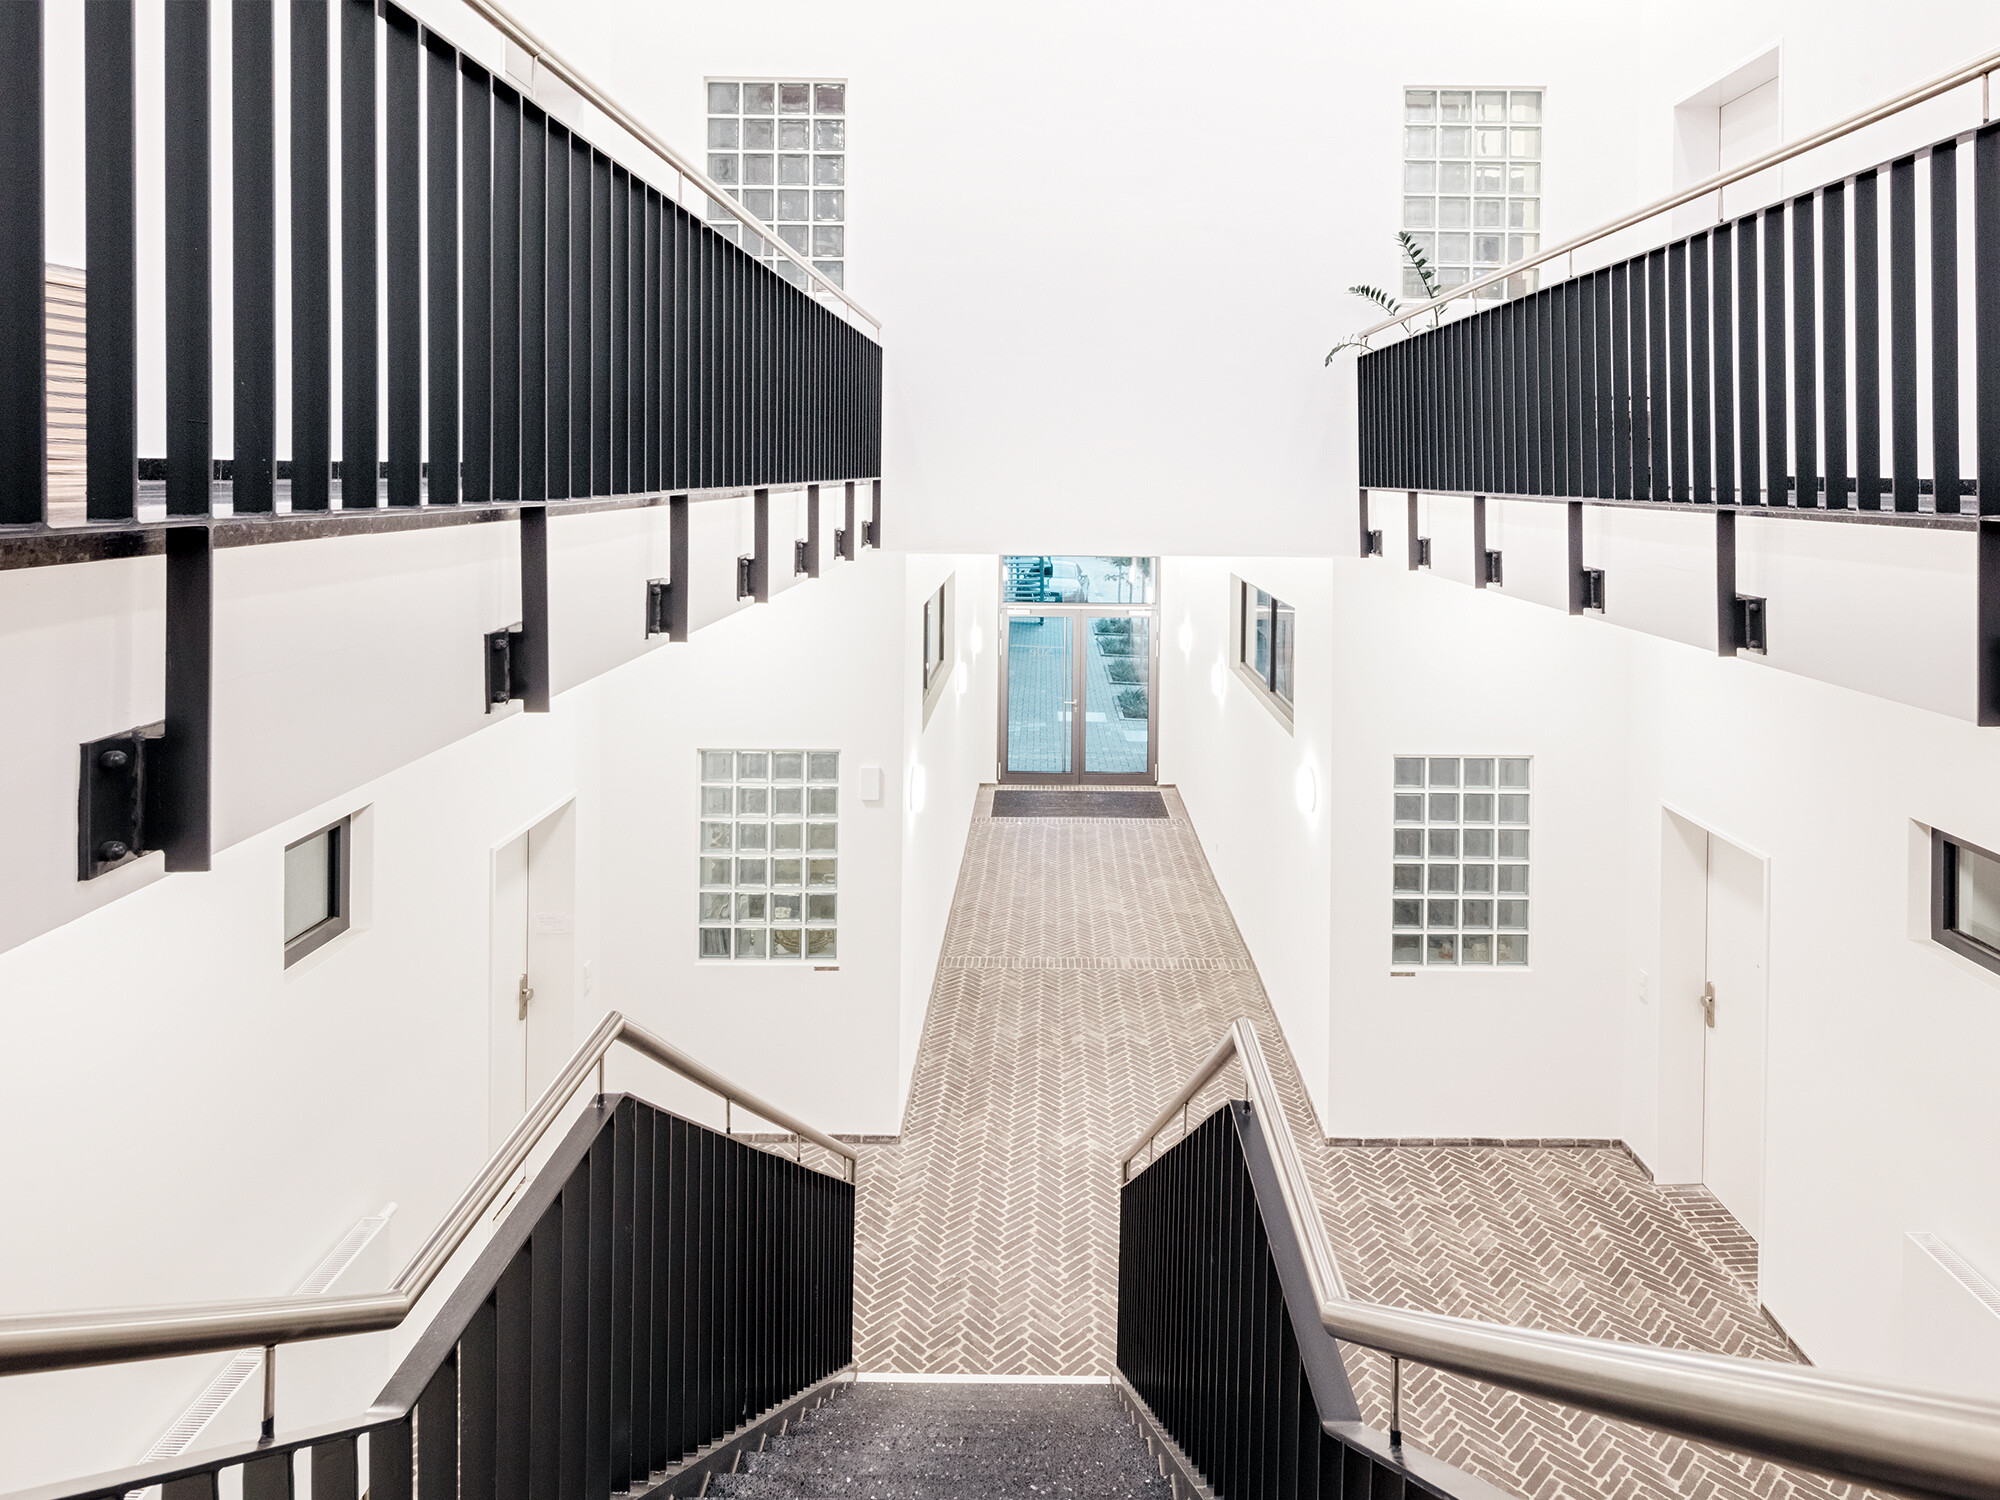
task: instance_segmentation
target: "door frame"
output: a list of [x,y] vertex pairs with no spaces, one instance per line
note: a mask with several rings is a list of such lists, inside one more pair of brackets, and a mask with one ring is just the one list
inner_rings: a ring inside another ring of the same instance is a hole
[[[1707,1034],[1698,997],[1707,973],[1707,840],[1718,839],[1758,862],[1761,868],[1763,1043],[1760,1113],[1764,1128],[1758,1163],[1760,1197],[1768,1212],[1769,1086],[1771,1055],[1771,926],[1772,858],[1759,847],[1674,804],[1661,803],[1661,856],[1659,982],[1653,1001],[1657,1029],[1656,1178],[1663,1183],[1705,1184]],[[1701,863],[1694,863],[1688,843],[1689,834],[1699,834],[1704,840]]]
[[[997,741],[997,782],[1011,784],[1156,785],[1158,777],[1160,619],[1158,567],[1155,563],[1155,602],[1150,605],[1011,603],[1005,599],[1005,557],[999,563],[1001,575],[999,690]],[[1066,772],[1014,772],[1009,769],[1008,746],[1010,651],[1010,621],[1018,617],[1044,618],[1053,616],[1071,619],[1071,769]],[[1091,618],[1115,618],[1144,618],[1148,620],[1148,704],[1146,769],[1137,773],[1086,772],[1087,739],[1084,622]]]
[[[532,972],[535,952],[533,929],[536,918],[535,852],[531,834],[568,812],[574,821],[577,799],[573,792],[560,796],[533,815],[511,827],[489,846],[487,861],[487,934],[488,1008],[487,1085],[490,1121],[495,1092],[499,1087],[496,1054],[500,1016],[495,1000],[498,980],[502,977],[495,968],[498,944],[495,926],[499,891],[499,864],[502,853],[517,841],[526,840],[527,921],[529,925],[527,959]],[[571,950],[561,972],[547,985],[550,1005],[560,1002],[567,1012],[568,1025],[563,1028],[565,1040],[578,1029],[574,1008],[578,1000],[575,943],[575,849],[572,843],[570,854],[569,934]],[[523,1085],[533,1078],[536,1060],[531,1039],[523,1032]],[[531,1101],[524,1086],[523,1114]]]

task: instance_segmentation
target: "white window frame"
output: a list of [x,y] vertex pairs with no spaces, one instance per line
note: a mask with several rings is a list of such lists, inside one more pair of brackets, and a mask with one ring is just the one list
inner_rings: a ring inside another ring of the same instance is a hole
[[[1230,581],[1231,665],[1235,674],[1289,734],[1293,732],[1297,678],[1296,644],[1297,638],[1296,608],[1269,591],[1232,573]],[[1251,644],[1255,636],[1250,624],[1253,612],[1260,608],[1253,603],[1258,594],[1266,595],[1272,620],[1272,656],[1269,676],[1259,673],[1251,663]],[[1289,697],[1277,690],[1280,636],[1276,627],[1279,616],[1291,618],[1292,627],[1283,644],[1291,660],[1288,674],[1294,693]]]
[[[733,197],[778,231],[781,238],[837,286],[844,286],[848,250],[847,194],[852,184],[848,169],[851,142],[847,138],[849,80],[839,77],[786,77],[771,75],[718,75],[704,79],[705,142],[704,169]],[[726,209],[712,203],[707,212],[709,226],[799,286],[806,279],[797,264],[735,220]],[[772,87],[775,107],[769,116],[744,110],[744,87]],[[804,149],[780,147],[776,126],[786,119],[805,121],[807,141]],[[777,213],[780,189],[806,193],[806,218]],[[712,85],[736,87],[738,108],[733,115],[715,112]],[[774,134],[771,146],[745,144],[748,125],[771,120]],[[808,108],[804,113],[782,111],[783,88],[805,88]],[[782,157],[803,157],[806,182],[781,182]],[[748,157],[769,157],[773,167],[771,181],[750,182]],[[736,146],[718,144],[717,125],[735,121]],[[839,109],[821,110],[823,89],[840,90]]]
[[[1486,972],[1527,970],[1532,960],[1532,830],[1536,793],[1532,755],[1497,753],[1396,755],[1392,765],[1392,969],[1401,973],[1445,968]],[[1478,795],[1491,799],[1482,819],[1467,802]],[[1450,956],[1441,958],[1436,940],[1450,935]],[[1475,765],[1488,767],[1489,780],[1474,781]],[[1483,923],[1467,907],[1485,902]],[[1451,782],[1440,779],[1440,766],[1452,765]],[[1411,781],[1411,763],[1418,765],[1421,780]],[[1449,903],[1451,922],[1439,921]],[[1486,958],[1471,957],[1482,943]]]
[[[1402,89],[1399,144],[1402,174],[1398,223],[1420,243],[1441,288],[1447,291],[1538,252],[1544,229],[1547,87],[1527,84],[1411,83]],[[1531,268],[1482,293],[1479,297],[1518,296],[1537,288],[1538,274]],[[1428,300],[1414,271],[1398,256],[1398,284],[1389,290],[1406,302]],[[1504,122],[1480,121],[1481,95],[1505,95]],[[1445,121],[1443,94],[1468,94],[1468,119]],[[1445,227],[1445,202],[1464,199],[1467,223]],[[1467,179],[1464,191],[1446,189],[1442,176],[1463,161]],[[1461,258],[1442,255],[1446,235],[1465,235],[1467,254]],[[1477,188],[1477,167],[1498,166],[1500,188]],[[1448,132],[1465,132],[1465,154],[1444,155]],[[1499,203],[1497,227],[1477,224],[1482,203]],[[1431,165],[1432,186],[1426,191],[1412,185],[1412,169]],[[1479,238],[1498,235],[1497,255],[1489,260],[1477,255]],[[1481,153],[1483,134],[1497,131],[1505,154]],[[1430,119],[1419,121],[1413,95],[1431,94]],[[1533,188],[1517,187],[1512,167],[1532,167]],[[1414,153],[1415,131],[1429,131],[1429,155]],[[1516,119],[1532,95],[1534,119]],[[1429,202],[1427,215],[1413,212],[1417,202]]]
[[941,699],[955,663],[952,607],[955,579],[953,573],[924,602],[921,621],[920,674],[923,706],[922,721],[926,727],[936,702]]

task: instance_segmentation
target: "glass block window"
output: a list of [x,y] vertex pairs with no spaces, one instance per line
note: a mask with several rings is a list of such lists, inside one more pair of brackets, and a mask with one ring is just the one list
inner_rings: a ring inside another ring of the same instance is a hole
[[1394,757],[1392,897],[1392,964],[1396,967],[1525,965],[1529,958],[1531,762],[1527,757]]
[[698,958],[706,960],[798,962],[837,961],[839,752],[810,750],[700,750]]
[[[846,83],[839,81],[738,80],[707,81],[707,174],[837,285],[844,286],[845,244]],[[708,211],[712,226],[797,284],[806,280],[795,263],[738,224],[721,205],[711,204]]]
[[[1436,273],[1442,289],[1453,288],[1538,251],[1541,231],[1543,91],[1536,89],[1406,87],[1403,132],[1404,177],[1401,222]],[[1430,297],[1418,272],[1406,264],[1402,271],[1402,297],[1422,301]],[[1503,284],[1509,297],[1535,289],[1536,274],[1529,270]]]

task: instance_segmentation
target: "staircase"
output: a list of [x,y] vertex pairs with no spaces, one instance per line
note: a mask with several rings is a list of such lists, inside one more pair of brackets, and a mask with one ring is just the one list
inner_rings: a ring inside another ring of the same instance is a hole
[[743,1500],[823,1500],[844,1495],[874,1500],[930,1500],[934,1497],[978,1496],[985,1500],[1122,1500],[1169,1496],[1170,1486],[1122,1408],[1113,1387],[1101,1384],[857,1384],[804,1417],[743,1463],[742,1471],[717,1478],[708,1493]]

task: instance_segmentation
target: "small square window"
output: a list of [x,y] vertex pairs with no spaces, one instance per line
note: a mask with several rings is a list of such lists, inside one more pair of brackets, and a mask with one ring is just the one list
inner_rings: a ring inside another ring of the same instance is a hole
[[747,115],[756,114],[770,115],[774,110],[775,85],[771,83],[755,82],[742,85],[742,112]]
[[703,781],[729,781],[733,779],[734,756],[728,751],[720,752],[707,751],[701,754],[702,776]]
[[1468,828],[1463,831],[1463,857],[1470,859],[1489,859],[1493,857],[1494,835],[1492,829]]
[[1420,829],[1396,829],[1394,833],[1394,852],[1397,859],[1414,858],[1421,858],[1423,851],[1423,835]]
[[1455,964],[1457,960],[1457,937],[1453,934],[1440,934],[1434,933],[1426,935],[1425,948],[1425,956],[1427,964]]
[[832,782],[837,781],[839,772],[839,752],[811,752],[808,757],[809,779],[816,783]]
[[1422,935],[1417,933],[1405,934],[1394,934],[1392,941],[1392,965],[1414,965],[1422,962],[1423,940]]
[[1428,830],[1428,853],[1432,859],[1449,859],[1458,857],[1460,830],[1453,828],[1438,828],[1434,827]]
[[735,956],[738,960],[761,959],[767,957],[767,929],[762,927],[746,928],[738,927],[735,931]]
[[1466,934],[1462,940],[1461,963],[1466,964],[1487,964],[1492,962],[1493,945],[1494,939],[1490,936],[1483,934]]
[[1458,888],[1458,866],[1453,864],[1433,864],[1427,867],[1427,891],[1434,893],[1455,893]]
[[1454,900],[1433,899],[1426,901],[1426,926],[1432,928],[1455,928],[1458,924],[1458,902]]
[[730,930],[726,928],[704,928],[699,929],[698,957],[705,959],[726,959],[730,957]]
[[815,101],[814,106],[816,114],[839,114],[845,111],[845,84],[821,83],[814,86]]
[[838,957],[837,940],[837,929],[828,927],[806,929],[807,947],[807,956],[815,959],[832,960]]
[[351,819],[344,819],[286,847],[283,859],[283,965],[287,968],[349,928],[349,868],[348,847],[351,837]]
[[1403,898],[1392,901],[1392,926],[1399,928],[1422,927],[1422,904],[1420,900]]
[[1459,797],[1454,793],[1431,793],[1428,800],[1428,821],[1432,823],[1451,823],[1459,821],[1458,814]]
[[771,948],[771,958],[776,959],[796,959],[801,957],[801,933],[799,928],[773,927],[770,932]]
[[1420,794],[1399,794],[1394,797],[1394,816],[1397,822],[1422,823],[1424,799]]
[[837,919],[838,893],[815,891],[808,895],[807,919],[814,923],[831,923]]
[[700,895],[700,920],[705,923],[718,922],[729,922],[732,918],[732,898],[728,892],[705,892]]
[[1418,892],[1422,890],[1424,866],[1415,864],[1394,866],[1393,889],[1399,892]]

